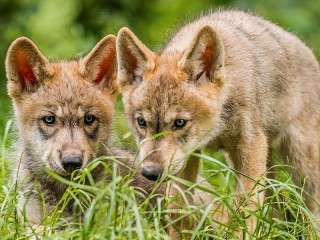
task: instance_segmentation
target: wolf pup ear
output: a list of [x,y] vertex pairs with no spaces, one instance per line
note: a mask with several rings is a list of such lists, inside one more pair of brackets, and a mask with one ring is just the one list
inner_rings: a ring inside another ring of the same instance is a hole
[[189,72],[190,76],[189,81],[194,82],[198,82],[204,79],[217,83],[222,83],[224,78],[224,50],[222,42],[218,34],[212,27],[208,26],[203,26],[200,30],[192,42],[191,46],[182,59],[182,65],[185,71]]
[[131,85],[142,81],[143,73],[149,69],[153,69],[155,65],[154,62],[155,54],[144,45],[128,28],[124,27],[119,32],[117,38],[117,50],[118,72],[118,80],[121,86],[122,87]]
[[53,71],[50,67],[50,63],[43,55],[34,43],[29,39],[25,37],[20,37],[13,42],[9,48],[7,53],[6,60],[6,73],[8,81],[8,93],[11,97],[15,98],[19,98],[23,92],[33,92],[37,90],[43,81],[45,79],[53,76]]
[[112,95],[116,95],[119,91],[118,86],[116,79],[117,70],[116,53],[116,37],[113,35],[107,35],[95,45],[95,46],[80,62],[80,74],[86,79],[101,88],[102,90],[107,91]]

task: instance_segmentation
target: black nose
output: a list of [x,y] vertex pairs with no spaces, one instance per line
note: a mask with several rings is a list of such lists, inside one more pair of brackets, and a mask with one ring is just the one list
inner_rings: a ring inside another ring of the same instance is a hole
[[71,172],[77,169],[80,169],[82,165],[82,158],[78,156],[66,156],[62,158],[62,166],[67,172]]
[[158,180],[158,178],[159,180],[162,174],[162,172],[161,168],[154,166],[146,166],[142,168],[142,175],[148,179],[154,181]]

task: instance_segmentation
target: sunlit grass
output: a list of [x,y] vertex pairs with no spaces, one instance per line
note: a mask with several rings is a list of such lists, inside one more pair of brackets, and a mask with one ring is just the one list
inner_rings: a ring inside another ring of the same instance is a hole
[[[292,184],[291,176],[285,171],[288,166],[277,166],[276,170],[281,169],[281,180],[276,180],[265,178],[255,184],[260,186],[259,190],[253,189],[245,198],[248,204],[250,197],[261,191],[268,193],[263,203],[258,204],[255,211],[248,211],[244,205],[234,208],[233,201],[236,196],[234,190],[236,176],[235,172],[222,161],[215,159],[222,157],[205,149],[199,156],[202,160],[202,174],[210,181],[209,185],[191,183],[173,176],[167,177],[188,187],[183,191],[179,191],[182,195],[187,192],[193,194],[197,197],[203,193],[211,195],[213,199],[209,202],[203,202],[174,210],[167,208],[171,200],[162,195],[151,205],[150,196],[146,196],[144,190],[132,186],[131,182],[137,171],[133,169],[128,175],[122,176],[118,174],[119,163],[112,157],[102,157],[90,163],[85,169],[75,171],[71,182],[48,170],[51,176],[69,186],[54,209],[45,216],[41,225],[31,225],[26,221],[18,219],[17,208],[18,197],[22,194],[15,182],[10,181],[9,160],[7,139],[9,124],[1,140],[1,180],[2,185],[0,193],[0,239],[27,239],[31,237],[35,239],[153,239],[169,239],[166,233],[167,226],[176,224],[178,219],[170,219],[170,213],[175,212],[180,213],[180,219],[191,216],[197,223],[195,229],[184,229],[183,233],[189,233],[190,239],[237,239],[237,233],[242,232],[250,239],[317,239],[315,216],[308,209],[302,199],[302,189]],[[95,182],[91,174],[98,165],[102,165],[109,180],[105,181]],[[253,218],[257,220],[257,227],[252,231],[248,229],[247,222]],[[69,207],[71,203],[71,215],[67,216],[63,214]],[[222,220],[219,215],[230,217]]]

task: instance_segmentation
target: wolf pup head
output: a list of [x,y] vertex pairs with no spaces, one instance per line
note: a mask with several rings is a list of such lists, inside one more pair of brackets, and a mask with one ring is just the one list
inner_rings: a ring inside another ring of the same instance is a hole
[[45,166],[64,176],[70,175],[73,170],[83,168],[87,163],[106,150],[104,145],[108,143],[113,119],[115,97],[118,92],[118,86],[116,80],[117,65],[116,61],[115,44],[116,39],[114,35],[109,35],[104,38],[82,59],[70,61],[49,62],[32,41],[25,37],[18,38],[11,45],[6,56],[6,68],[8,93],[13,101],[14,113],[18,130],[19,142],[22,156],[17,157],[29,162],[25,165],[37,172]]
[[[160,54],[155,54],[139,41],[137,37],[127,28],[122,28],[118,34],[117,41],[118,78],[123,96],[123,100],[128,121],[140,146],[139,157],[142,162],[142,174],[149,179],[154,180],[167,173],[178,174],[183,168],[190,153],[196,149],[208,143],[211,138],[216,134],[220,121],[221,104],[223,93],[225,77],[224,68],[224,49],[221,41],[215,30],[208,26],[203,26],[194,36],[193,40],[187,45],[183,51],[173,51],[166,49]],[[149,138],[163,132],[158,138]],[[184,44],[182,40],[180,44]]]

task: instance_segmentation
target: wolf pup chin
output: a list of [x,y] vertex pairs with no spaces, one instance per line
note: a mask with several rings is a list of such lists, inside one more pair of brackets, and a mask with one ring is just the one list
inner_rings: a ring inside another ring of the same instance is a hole
[[[16,159],[14,177],[18,176],[18,182],[25,196],[19,199],[19,212],[22,218],[24,210],[28,221],[33,224],[40,224],[44,215],[39,195],[33,193],[36,188],[45,198],[47,212],[50,212],[60,199],[68,186],[51,177],[45,169],[48,168],[69,180],[73,170],[84,168],[91,160],[104,155],[127,156],[127,160],[119,160],[129,164],[130,158],[128,153],[112,147],[111,134],[115,104],[115,98],[118,92],[118,85],[116,80],[117,70],[115,36],[109,34],[99,42],[85,57],[78,60],[49,62],[32,41],[24,37],[19,38],[12,43],[8,51],[6,61],[6,67],[8,83],[8,93],[12,98],[18,138],[15,157]],[[150,192],[155,183],[147,180],[142,176],[136,178],[133,183]],[[104,176],[102,167],[98,167],[92,174],[96,181]]]
[[[139,158],[143,162],[142,173],[148,179],[155,180],[169,173],[188,180],[193,180],[198,170],[198,159],[188,157],[190,153],[205,146],[211,149],[224,151],[228,160],[235,170],[244,174],[238,177],[237,190],[239,194],[251,192],[255,185],[254,180],[259,180],[266,174],[268,167],[272,165],[271,152],[274,145],[280,145],[282,157],[307,178],[304,188],[312,197],[306,197],[306,202],[312,211],[318,211],[318,205],[313,199],[320,201],[320,76],[319,65],[311,50],[296,37],[277,26],[259,17],[239,11],[218,11],[198,19],[182,27],[170,40],[162,51],[155,53],[150,50],[127,28],[123,28],[118,32],[117,40],[118,78],[121,88],[127,119],[140,146]],[[143,140],[159,132],[170,132],[148,142]],[[253,201],[262,203],[264,193],[260,192],[258,198],[252,197]],[[300,184],[299,174],[294,174],[296,184]],[[256,204],[248,204],[249,209]],[[236,204],[241,203],[239,198]],[[257,192],[260,187],[256,186]]]

